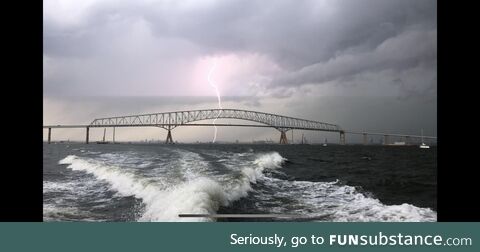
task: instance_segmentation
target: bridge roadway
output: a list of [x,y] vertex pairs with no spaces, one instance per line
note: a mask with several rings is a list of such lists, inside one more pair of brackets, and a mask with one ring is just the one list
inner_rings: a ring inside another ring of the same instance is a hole
[[[340,135],[340,143],[345,145],[345,134],[362,134],[364,138],[363,141],[367,145],[367,135],[380,135],[384,136],[384,143],[388,145],[390,136],[397,137],[404,137],[407,143],[411,138],[422,138],[422,136],[414,135],[384,133],[345,131],[338,125],[315,121],[260,112],[234,109],[210,109],[206,110],[201,110],[181,111],[136,115],[122,116],[94,119],[89,125],[44,125],[43,128],[48,128],[48,143],[51,143],[51,128],[86,128],[86,143],[89,144],[89,128],[100,128],[113,127],[115,132],[115,127],[160,127],[168,130],[166,143],[173,143],[171,134],[171,130],[180,126],[215,126],[246,127],[257,127],[274,128],[281,132],[280,141],[281,144],[287,144],[288,142],[285,131],[296,129],[301,130],[308,130],[332,132],[338,132]],[[192,122],[212,119],[238,119],[256,122],[262,124],[257,124],[207,123],[192,123]],[[428,136],[423,136],[424,139],[436,139],[436,137]]]

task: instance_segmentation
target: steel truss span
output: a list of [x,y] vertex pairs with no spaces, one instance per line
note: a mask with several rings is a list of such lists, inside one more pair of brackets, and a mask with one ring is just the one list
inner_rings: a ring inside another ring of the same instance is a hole
[[284,116],[262,112],[234,109],[207,109],[203,110],[180,111],[159,113],[136,115],[111,117],[105,118],[98,118],[92,121],[89,127],[100,127],[115,126],[119,127],[124,126],[156,126],[168,129],[172,129],[178,126],[187,125],[192,122],[214,119],[235,119],[251,121],[267,125],[277,129],[280,131],[285,132],[291,129],[298,129],[324,131],[339,132],[343,132],[340,126],[333,124]]

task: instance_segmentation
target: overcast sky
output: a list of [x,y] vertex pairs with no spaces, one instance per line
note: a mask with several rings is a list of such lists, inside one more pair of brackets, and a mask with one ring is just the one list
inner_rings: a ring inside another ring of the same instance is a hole
[[[64,1],[44,0],[44,122],[53,124],[70,123],[88,123],[96,116],[118,115],[124,113],[160,112],[164,109],[192,109],[216,107],[215,92],[210,85],[207,76],[215,63],[210,79],[217,85],[221,95],[226,96],[225,105],[282,114],[335,123],[343,123],[344,128],[400,131],[407,133],[417,133],[422,126],[431,135],[436,134],[437,56],[437,1],[423,0],[359,0],[303,1],[299,0],[259,1],[217,1],[211,0],[191,1],[107,1]],[[209,96],[204,98],[167,99],[174,96]],[[234,137],[225,128],[224,139]],[[339,102],[339,97],[353,97]],[[160,96],[154,99],[139,96]],[[100,97],[118,97],[113,100]]]

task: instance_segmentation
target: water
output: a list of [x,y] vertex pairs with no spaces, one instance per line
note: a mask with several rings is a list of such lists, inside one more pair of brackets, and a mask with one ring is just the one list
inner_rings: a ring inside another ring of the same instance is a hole
[[[253,213],[294,214],[302,216],[296,219],[280,219],[284,221],[436,221],[436,147],[426,150],[413,146],[392,147],[388,146],[282,145],[202,144],[151,145],[147,144],[89,144],[44,144],[44,183],[44,221],[216,221],[206,218],[179,218],[177,214],[238,214]],[[218,219],[217,221],[233,221],[233,219]]]

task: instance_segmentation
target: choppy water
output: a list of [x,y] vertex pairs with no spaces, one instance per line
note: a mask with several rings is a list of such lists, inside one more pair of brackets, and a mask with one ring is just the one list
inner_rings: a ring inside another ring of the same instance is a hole
[[205,218],[179,218],[177,214],[257,213],[300,214],[303,218],[290,221],[436,221],[436,147],[425,150],[414,146],[390,147],[386,146],[284,145],[217,145],[207,144],[171,145],[109,144],[105,145],[89,144],[44,144],[44,221],[213,221]]

